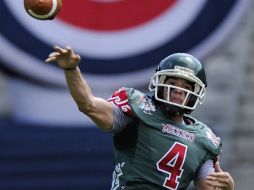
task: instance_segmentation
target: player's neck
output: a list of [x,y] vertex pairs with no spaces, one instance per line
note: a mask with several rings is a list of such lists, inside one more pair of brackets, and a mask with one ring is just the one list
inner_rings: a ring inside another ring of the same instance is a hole
[[175,116],[170,116],[170,119],[174,121],[174,123],[181,124],[185,121],[183,121],[183,116],[181,115],[173,115]]

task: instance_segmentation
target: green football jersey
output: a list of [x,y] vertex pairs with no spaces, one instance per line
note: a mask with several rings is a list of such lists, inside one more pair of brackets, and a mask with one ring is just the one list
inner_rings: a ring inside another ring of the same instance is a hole
[[[117,96],[118,100],[117,105],[125,112],[133,118],[133,122],[126,127],[123,131],[114,134],[115,169],[113,173],[113,177],[111,190],[161,190],[159,189],[181,190],[186,189],[197,173],[202,164],[209,159],[217,158],[221,151],[221,146],[220,139],[213,134],[209,127],[197,120],[186,115],[183,119],[191,121],[189,125],[183,124],[178,124],[167,118],[163,113],[159,106],[153,102],[152,98],[134,89],[128,88],[122,88],[113,96]],[[123,104],[118,103],[123,101]]]

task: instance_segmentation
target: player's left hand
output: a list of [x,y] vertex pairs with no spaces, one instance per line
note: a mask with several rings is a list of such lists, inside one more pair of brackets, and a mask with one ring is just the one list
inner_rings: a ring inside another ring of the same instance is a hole
[[211,186],[216,190],[233,190],[234,188],[234,181],[232,177],[228,172],[224,172],[221,168],[218,160],[215,164],[215,173],[212,173],[208,175],[206,179],[206,183],[210,186]]

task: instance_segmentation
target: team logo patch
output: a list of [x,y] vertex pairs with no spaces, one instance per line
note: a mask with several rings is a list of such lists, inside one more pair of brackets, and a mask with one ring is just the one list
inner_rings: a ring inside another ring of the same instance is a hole
[[153,115],[153,113],[151,113],[156,111],[156,110],[155,106],[152,100],[151,99],[146,97],[147,96],[142,96],[140,100],[138,101],[138,105],[141,110],[143,110],[144,113],[149,115]]
[[212,143],[217,147],[221,146],[220,145],[220,138],[219,137],[215,137],[217,136],[209,129],[207,129],[206,132],[206,134],[209,140],[211,140]]

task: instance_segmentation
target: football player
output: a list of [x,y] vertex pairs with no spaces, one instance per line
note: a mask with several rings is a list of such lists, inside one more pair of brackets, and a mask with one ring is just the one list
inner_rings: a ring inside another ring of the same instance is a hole
[[115,169],[113,173],[112,185],[111,190],[139,190],[143,189],[148,190],[167,189],[174,190],[187,188],[192,180],[198,190],[208,190],[212,189],[231,190],[234,188],[234,182],[230,174],[221,170],[219,165],[217,159],[221,152],[221,144],[220,140],[211,130],[208,126],[188,115],[194,110],[198,104],[203,102],[205,97],[207,84],[205,71],[200,61],[191,55],[183,53],[172,54],[161,61],[155,73],[151,78],[149,88],[153,95],[148,95],[132,88],[121,88],[113,93],[111,97],[107,100],[94,96],[88,84],[82,75],[78,67],[81,58],[70,47],[62,48],[55,45],[54,50],[46,60],[47,63],[56,61],[60,67],[64,69],[67,84],[71,94],[78,106],[79,110],[91,118],[98,127],[102,129],[113,133],[115,162]]

